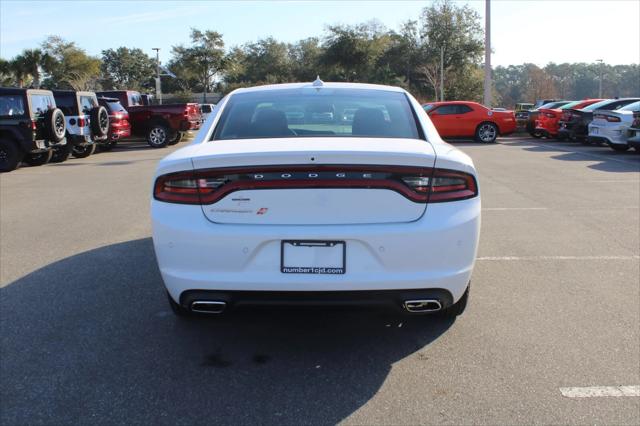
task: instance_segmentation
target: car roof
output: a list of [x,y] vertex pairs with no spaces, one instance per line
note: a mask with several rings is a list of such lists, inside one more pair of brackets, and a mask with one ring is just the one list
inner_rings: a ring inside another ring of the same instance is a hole
[[233,91],[232,94],[241,93],[246,93],[271,90],[283,90],[292,89],[313,88],[348,89],[375,90],[383,91],[404,92],[406,91],[399,87],[373,84],[359,83],[322,82],[322,85],[315,85],[311,82],[306,83],[290,83],[266,85],[244,88],[240,88]]
[[22,88],[8,87],[0,87],[0,92],[4,94],[22,94],[26,92],[33,93],[51,94],[51,90],[41,89]]

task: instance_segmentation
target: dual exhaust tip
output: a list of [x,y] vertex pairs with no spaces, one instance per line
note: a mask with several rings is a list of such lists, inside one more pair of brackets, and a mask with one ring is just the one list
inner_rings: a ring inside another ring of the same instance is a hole
[[220,301],[193,301],[190,307],[192,312],[207,314],[220,314],[225,310],[226,306],[226,302]]
[[[408,312],[413,313],[427,313],[440,311],[442,309],[442,305],[440,301],[436,299],[422,299],[418,300],[405,300],[402,307]],[[227,308],[227,303],[223,301],[208,301],[198,300],[191,303],[190,308],[192,312],[207,314],[220,314]]]
[[419,300],[408,300],[403,303],[403,306],[406,311],[413,313],[427,313],[440,311],[442,309],[442,305],[439,300],[433,299],[423,299]]

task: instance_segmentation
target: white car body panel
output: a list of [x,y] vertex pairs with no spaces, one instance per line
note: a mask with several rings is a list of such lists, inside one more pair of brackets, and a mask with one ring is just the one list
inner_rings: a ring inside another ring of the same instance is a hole
[[[163,280],[170,295],[178,303],[183,292],[193,290],[291,291],[298,292],[413,289],[446,289],[456,303],[468,287],[475,260],[480,232],[481,196],[452,202],[416,203],[390,189],[288,189],[235,191],[211,205],[187,205],[151,200],[154,246]],[[477,176],[470,157],[441,140],[426,113],[411,95],[407,95],[426,140],[381,138],[329,137],[220,140],[209,141],[228,100],[236,93],[258,90],[310,87],[310,84],[287,84],[236,90],[219,102],[191,144],[170,154],[158,164],[155,178],[170,173],[213,168],[252,166],[332,164],[414,166],[456,170]],[[333,240],[346,242],[346,273],[340,275],[322,274],[289,274],[280,272],[281,240]],[[325,83],[324,87],[385,90],[406,93],[403,89],[384,86],[343,83]],[[269,204],[267,214],[255,214],[264,204]],[[224,210],[250,210],[252,214],[224,212]]]

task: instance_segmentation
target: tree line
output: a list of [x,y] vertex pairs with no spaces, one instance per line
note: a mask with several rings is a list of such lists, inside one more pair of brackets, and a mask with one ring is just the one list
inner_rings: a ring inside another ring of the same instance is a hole
[[[481,101],[483,92],[483,30],[479,14],[466,5],[460,5],[448,0],[438,0],[422,10],[417,19],[405,22],[396,30],[388,29],[376,20],[354,25],[329,25],[322,35],[287,44],[270,37],[227,49],[222,34],[212,30],[191,29],[190,43],[172,46],[170,59],[162,68],[175,76],[162,76],[162,92],[189,95],[193,93],[227,93],[235,88],[263,84],[314,80],[318,74],[325,81],[363,82],[403,86],[422,101],[437,100],[442,92],[445,99],[463,99]],[[123,47],[103,50],[101,57],[90,56],[76,44],[56,36],[50,36],[38,48],[25,50],[11,60],[0,59],[0,84],[24,87],[65,88],[78,90],[131,89],[151,92],[155,89],[156,60],[140,49]],[[540,98],[580,99],[597,96],[600,77],[602,73],[603,97],[636,96],[640,93],[640,70],[637,64],[612,66],[604,64],[549,64],[543,68],[530,64],[496,67],[493,72],[495,106],[513,107],[516,102],[530,102]]]

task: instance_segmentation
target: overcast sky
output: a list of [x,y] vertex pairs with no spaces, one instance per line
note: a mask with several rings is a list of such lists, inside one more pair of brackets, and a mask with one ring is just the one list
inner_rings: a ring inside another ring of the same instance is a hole
[[[13,57],[23,49],[36,47],[47,35],[56,34],[73,41],[93,55],[99,55],[102,50],[121,46],[138,47],[153,55],[152,47],[161,47],[161,60],[168,60],[171,46],[188,42],[190,27],[220,31],[228,47],[270,36],[282,41],[291,42],[312,36],[320,36],[327,24],[354,24],[376,18],[389,28],[397,29],[400,23],[418,17],[422,8],[431,2],[427,1],[185,1],[31,1],[0,0],[0,56],[6,59]],[[599,58],[610,64],[640,63],[640,0],[565,1],[539,0],[492,0],[492,22],[493,66],[531,62],[542,66],[549,62],[593,62]],[[468,4],[484,16],[484,0],[459,1]]]

